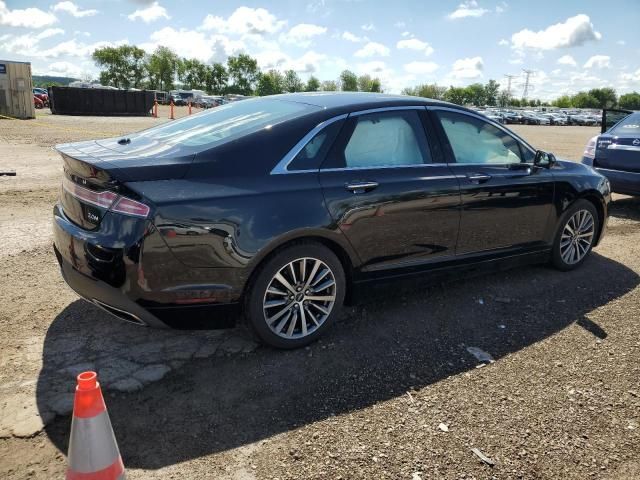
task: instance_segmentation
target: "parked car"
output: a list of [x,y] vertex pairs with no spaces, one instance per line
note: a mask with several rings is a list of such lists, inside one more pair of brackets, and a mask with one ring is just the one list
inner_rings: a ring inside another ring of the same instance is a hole
[[594,126],[598,123],[596,119],[586,114],[579,113],[577,114],[572,114],[568,115],[569,125],[590,126]]
[[539,115],[541,116],[548,119],[549,119],[551,125],[566,125],[567,123],[566,117],[562,115],[558,114],[550,113],[543,113]]
[[502,113],[506,124],[519,124],[523,123],[523,119],[521,115],[519,113],[512,111],[503,111]]
[[44,103],[38,96],[34,95],[33,98],[34,103],[34,107],[37,109],[41,109],[45,107]]
[[178,94],[173,94],[169,96],[169,103],[173,103],[176,106],[182,106],[187,105],[187,102]]
[[213,108],[222,105],[224,102],[221,96],[202,96],[198,97],[194,100],[194,106],[205,109],[209,108]]
[[38,88],[33,88],[33,95],[41,101],[43,105],[43,107],[48,107],[49,105],[49,100],[48,93],[46,90]]
[[425,273],[432,279],[445,272],[548,261],[563,271],[582,265],[604,230],[610,197],[608,180],[591,168],[538,151],[509,129],[464,107],[438,101],[405,96],[359,93],[326,94],[300,93],[258,98],[231,103],[121,138],[56,145],[64,164],[62,195],[53,212],[55,252],[66,282],[83,297],[118,317],[141,325],[185,327],[188,319],[200,316],[214,326],[224,319],[214,313],[217,306],[238,306],[261,341],[278,348],[297,348],[318,339],[337,317],[349,292],[371,281]]
[[[604,111],[605,120],[603,124],[601,134],[590,139],[583,154],[582,163],[590,166],[610,180],[613,192],[630,195],[640,195],[640,112],[634,112],[620,110]],[[606,117],[614,117],[618,122],[607,122]]]
[[521,113],[522,119],[522,124],[535,125],[550,125],[550,121],[547,117],[542,116],[536,112],[529,111],[525,111]]

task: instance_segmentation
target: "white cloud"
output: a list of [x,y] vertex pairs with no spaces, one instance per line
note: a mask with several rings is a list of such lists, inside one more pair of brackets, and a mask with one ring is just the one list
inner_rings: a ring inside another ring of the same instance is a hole
[[449,14],[448,18],[452,20],[464,18],[469,17],[481,17],[489,11],[487,9],[479,7],[479,6],[476,0],[467,0],[458,5],[457,9]]
[[81,10],[77,5],[70,1],[63,1],[54,5],[53,8],[54,11],[60,11],[68,13],[74,17],[79,18],[93,16],[99,13],[98,10],[92,9]]
[[484,64],[482,57],[476,56],[477,57],[459,59],[454,62],[452,66],[451,77],[458,79],[474,79],[482,76]]
[[380,43],[374,42],[368,42],[364,47],[359,50],[355,52],[354,56],[359,57],[385,56],[389,56],[390,52],[389,48]]
[[429,74],[434,72],[440,67],[434,62],[425,62],[415,61],[404,65],[404,69],[409,73],[419,75]]
[[619,40],[615,42],[617,43],[615,44],[622,46],[626,45],[626,41],[624,40]]
[[402,29],[406,27],[406,23],[403,21],[399,21],[394,24],[394,27],[401,29]]
[[80,78],[84,75],[84,70],[75,63],[68,62],[64,61],[56,62],[50,64],[47,70],[43,73],[50,75],[59,76],[63,76],[76,78]]
[[361,29],[365,31],[375,31],[376,29],[375,25],[372,23],[367,23],[369,24],[365,24],[361,25]]
[[352,42],[357,43],[364,41],[365,37],[359,37],[356,35],[348,31],[344,31],[341,37],[341,38],[348,41]]
[[309,46],[312,42],[313,37],[323,35],[327,30],[328,28],[312,24],[301,23],[294,26],[286,33],[281,36],[281,40],[286,43],[290,43],[305,48]]
[[166,46],[183,56],[187,58],[195,58],[204,62],[215,61],[224,61],[228,56],[236,54],[246,50],[245,42],[238,40],[230,40],[227,36],[217,34],[209,35],[204,32],[185,29],[181,29],[177,30],[172,27],[165,27],[150,34],[150,41],[139,46],[151,54],[158,46]]
[[38,49],[36,48],[41,40],[58,35],[64,34],[64,30],[59,28],[48,28],[36,34],[34,33],[29,33],[21,35],[13,35],[9,34],[0,36],[0,50],[15,54],[22,54],[26,56],[38,56]]
[[496,5],[495,10],[495,12],[499,14],[504,12],[508,7],[508,4],[504,1],[503,0],[500,4]]
[[126,17],[132,21],[139,19],[146,23],[150,23],[163,18],[167,20],[171,18],[167,12],[167,10],[163,7],[155,0],[150,6],[146,8],[138,9],[131,14]]
[[415,38],[410,38],[412,39],[401,40],[397,42],[396,47],[399,49],[407,49],[424,52],[425,55],[428,56],[432,54],[434,50],[429,43],[419,40]]
[[501,39],[498,43],[499,46],[507,46],[509,45],[509,41],[505,39]]
[[405,31],[401,33],[402,38],[403,37],[408,37],[413,35],[408,31]]
[[625,93],[633,90],[637,92],[637,85],[640,84],[640,67],[636,71],[629,73],[624,72],[619,75],[618,80],[618,88]]
[[274,33],[279,31],[286,25],[286,21],[277,20],[277,17],[264,8],[252,8],[243,6],[236,9],[227,19],[209,14],[205,18],[200,28],[204,30],[214,30],[223,33],[229,33],[241,35],[246,34],[255,34],[260,35]]
[[577,63],[574,58],[570,55],[564,55],[557,60],[557,63],[563,65],[575,66],[578,64]]
[[590,57],[584,65],[583,68],[589,69],[594,68],[602,69],[603,68],[610,68],[610,57],[605,55],[595,55]]
[[314,51],[308,51],[299,58],[293,58],[279,50],[262,51],[255,55],[259,66],[262,70],[277,69],[285,71],[290,69],[303,74],[310,74],[320,70],[320,64],[327,59],[326,55],[318,53]]
[[565,22],[552,25],[543,30],[535,32],[528,29],[524,29],[512,35],[511,39],[513,48],[520,49],[525,49],[550,50],[559,48],[580,46],[589,41],[600,40],[602,35],[596,31],[588,16],[584,14],[580,14],[573,17],[568,18]]
[[5,2],[0,0],[0,25],[15,27],[23,27],[36,29],[51,25],[57,21],[57,17],[52,13],[44,11],[38,8],[31,8],[10,10],[7,6]]

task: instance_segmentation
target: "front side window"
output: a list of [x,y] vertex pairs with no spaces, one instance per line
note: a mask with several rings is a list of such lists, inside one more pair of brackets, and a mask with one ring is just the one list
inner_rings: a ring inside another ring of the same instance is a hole
[[396,166],[409,166],[430,163],[430,156],[425,133],[417,111],[407,110],[365,114],[355,117],[354,121],[353,130],[342,152],[344,167],[349,168],[374,168]]
[[472,164],[501,164],[520,163],[522,159],[519,145],[517,141],[505,132],[485,121],[468,115],[445,111],[436,111],[448,139],[457,163]]

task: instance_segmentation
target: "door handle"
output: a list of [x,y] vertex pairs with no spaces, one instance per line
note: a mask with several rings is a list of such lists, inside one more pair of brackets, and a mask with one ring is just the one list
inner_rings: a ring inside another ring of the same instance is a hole
[[345,184],[345,188],[355,194],[368,192],[374,189],[380,185],[376,182],[370,181],[361,181],[363,182],[357,181],[359,182],[352,182]]
[[468,174],[467,176],[468,180],[474,183],[484,183],[491,179],[491,175],[480,173],[474,173],[472,174]]

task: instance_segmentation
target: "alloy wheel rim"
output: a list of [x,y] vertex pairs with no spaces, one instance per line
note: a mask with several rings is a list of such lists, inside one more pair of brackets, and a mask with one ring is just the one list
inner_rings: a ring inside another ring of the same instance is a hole
[[305,257],[294,260],[283,267],[274,275],[268,285],[263,300],[263,309],[265,321],[273,333],[287,339],[294,339],[308,336],[318,329],[326,320],[329,316],[335,303],[337,287],[333,271],[321,260],[309,257]]
[[589,251],[594,237],[594,229],[595,225],[593,215],[587,210],[580,210],[573,214],[566,224],[563,230],[560,243],[560,251],[562,260],[567,264],[572,265],[581,261]]

